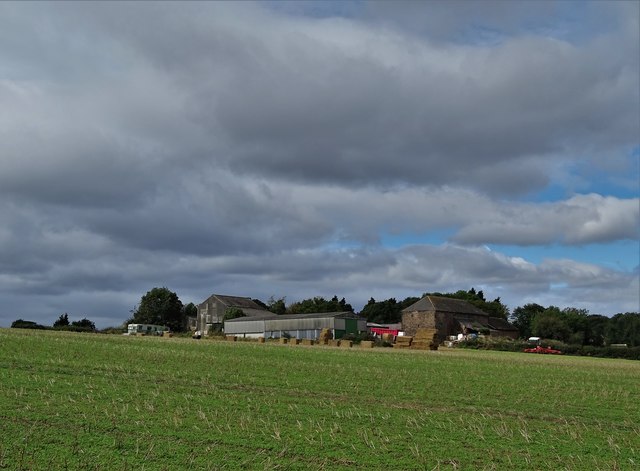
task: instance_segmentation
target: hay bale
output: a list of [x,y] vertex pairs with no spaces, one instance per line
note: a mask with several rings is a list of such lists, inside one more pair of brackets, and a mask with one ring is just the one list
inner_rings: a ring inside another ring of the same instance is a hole
[[437,330],[432,328],[419,328],[417,330],[412,343],[411,348],[415,349],[428,350],[437,350],[439,343]]
[[425,340],[432,341],[437,340],[438,337],[437,330],[432,328],[418,328],[414,337],[415,340]]
[[258,337],[258,343],[265,343],[265,338],[263,337]]
[[389,333],[384,333],[386,334],[382,334],[382,341],[385,342],[393,343],[394,339],[394,335]]
[[361,341],[360,344],[360,348],[373,348],[374,342],[372,341]]
[[238,338],[234,335],[227,335],[226,338],[226,340],[233,342],[235,342],[237,339]]
[[290,338],[289,341],[290,344],[293,345],[298,345],[300,342],[300,340],[296,338]]
[[339,347],[346,348],[351,348],[353,344],[353,342],[349,340],[340,340],[339,343]]
[[288,339],[284,337],[280,337],[282,338],[279,338],[279,343],[282,344],[286,344],[288,343]]
[[302,339],[301,341],[302,345],[310,346],[314,345],[314,340],[310,339]]
[[320,335],[319,333],[318,341],[323,344],[326,344],[326,341],[333,339],[332,331],[326,328],[321,330]]
[[398,336],[396,337],[396,341],[393,345],[393,348],[400,349],[406,349],[411,348],[411,346],[413,341],[413,337],[411,336]]
[[341,343],[341,341],[340,340],[332,339],[327,341],[329,346],[339,347]]

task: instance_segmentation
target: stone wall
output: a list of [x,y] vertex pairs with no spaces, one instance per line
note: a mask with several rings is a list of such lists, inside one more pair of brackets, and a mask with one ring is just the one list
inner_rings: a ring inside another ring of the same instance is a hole
[[438,340],[443,343],[449,335],[456,335],[460,330],[459,324],[454,318],[453,313],[445,312],[436,312],[437,321],[436,324],[437,324]]
[[477,315],[471,314],[467,315],[463,315],[439,311],[435,312],[431,311],[415,311],[402,314],[402,326],[403,330],[407,336],[414,336],[418,328],[428,328],[437,329],[438,339],[441,343],[451,335],[455,335],[461,331],[459,323],[455,320],[454,315],[483,324],[487,323],[488,316]]
[[402,328],[406,336],[414,336],[418,328],[428,328],[437,329],[435,313],[431,311],[413,311],[415,312],[403,313],[402,316]]

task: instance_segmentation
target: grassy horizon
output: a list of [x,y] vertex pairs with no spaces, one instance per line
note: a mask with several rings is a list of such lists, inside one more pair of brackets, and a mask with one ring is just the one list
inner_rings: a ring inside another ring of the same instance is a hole
[[215,341],[0,329],[0,469],[141,469],[152,470],[195,469],[486,469],[587,470],[634,469],[640,465],[640,362],[596,358],[528,355],[519,353],[457,350],[431,352],[382,349],[366,350]]

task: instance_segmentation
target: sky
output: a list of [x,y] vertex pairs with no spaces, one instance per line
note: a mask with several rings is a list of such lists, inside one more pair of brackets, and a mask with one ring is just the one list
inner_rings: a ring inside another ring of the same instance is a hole
[[587,309],[594,315],[640,311],[640,2],[521,2],[487,1],[373,2],[0,2],[0,327],[20,318],[50,324],[65,312],[72,321],[87,317],[101,327],[121,325],[149,289],[167,286],[185,303],[199,303],[214,293],[262,299],[286,297],[287,304],[314,296],[345,297],[357,311],[372,297],[378,300],[477,288],[491,300],[498,297],[512,309],[530,303]]

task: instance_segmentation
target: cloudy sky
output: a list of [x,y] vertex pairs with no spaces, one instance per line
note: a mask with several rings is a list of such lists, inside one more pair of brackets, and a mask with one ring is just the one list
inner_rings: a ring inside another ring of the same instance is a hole
[[477,287],[492,299],[499,296],[512,308],[528,303],[578,307],[603,314],[640,310],[640,203],[639,2],[366,2],[174,3],[0,2],[0,327],[20,318],[51,324],[64,311],[73,320],[88,317],[101,327],[123,323],[147,290],[165,285],[186,302],[199,303],[212,293],[268,298],[286,296],[288,303],[312,296],[343,296],[358,309],[371,297],[382,299]]

